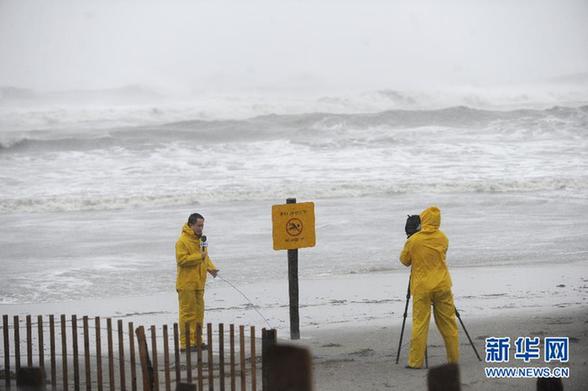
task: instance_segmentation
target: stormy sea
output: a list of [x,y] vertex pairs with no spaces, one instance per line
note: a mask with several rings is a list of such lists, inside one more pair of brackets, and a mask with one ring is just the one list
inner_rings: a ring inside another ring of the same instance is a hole
[[[0,243],[2,270],[0,304],[65,302],[85,298],[113,298],[174,291],[175,277],[174,243],[188,215],[197,211],[205,215],[211,255],[227,279],[243,286],[262,280],[283,280],[286,273],[285,254],[271,249],[271,206],[291,197],[316,203],[317,247],[301,251],[300,278],[393,271],[401,267],[396,259],[403,243],[405,217],[436,203],[442,210],[442,227],[451,239],[448,261],[454,268],[522,263],[557,263],[587,260],[588,238],[584,227],[588,202],[588,107],[584,104],[525,105],[524,101],[482,108],[478,99],[455,101],[455,105],[417,104],[421,96],[406,96],[394,91],[380,91],[354,98],[325,97],[309,102],[286,100],[282,107],[276,101],[225,97],[194,103],[107,103],[92,95],[84,97],[91,104],[62,104],[69,96],[36,97],[30,92],[4,88],[0,108]],[[145,90],[131,86],[117,94],[145,97]]]

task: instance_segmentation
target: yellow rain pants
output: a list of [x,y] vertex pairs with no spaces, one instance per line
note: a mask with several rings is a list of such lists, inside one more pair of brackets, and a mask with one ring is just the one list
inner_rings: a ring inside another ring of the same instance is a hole
[[448,239],[440,229],[441,215],[439,208],[433,206],[421,212],[421,230],[408,238],[400,256],[400,261],[406,266],[411,266],[411,272],[410,289],[413,299],[412,329],[411,344],[408,363],[410,367],[419,368],[423,366],[432,304],[437,326],[444,339],[449,363],[457,363],[459,358],[458,334],[455,310],[451,289],[452,284],[446,261],[446,254],[448,247]]
[[178,290],[179,312],[180,345],[182,349],[187,348],[186,339],[185,326],[187,321],[189,323],[190,335],[190,346],[197,346],[196,334],[197,326],[203,327],[204,311],[204,290],[191,290],[184,289]]
[[458,337],[458,333],[454,302],[452,294],[450,290],[445,290],[415,295],[413,299],[412,330],[410,348],[408,360],[408,366],[415,368],[421,368],[423,365],[431,313],[431,305],[433,305],[433,310],[435,322],[444,340],[446,349],[448,362],[453,363],[457,363],[459,359]]

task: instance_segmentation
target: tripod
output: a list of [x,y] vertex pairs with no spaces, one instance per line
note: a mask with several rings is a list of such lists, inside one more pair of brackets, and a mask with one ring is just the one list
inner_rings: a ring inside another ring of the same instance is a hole
[[[403,321],[402,325],[400,338],[397,353],[396,360],[396,364],[398,364],[401,350],[404,331],[409,303],[410,297],[410,278],[407,291],[405,308],[403,316]],[[473,349],[478,360],[482,362],[482,360],[468,332],[463,322],[459,313],[455,307],[455,313],[467,337],[469,342]],[[425,364],[428,369],[428,358],[427,349],[425,349]]]

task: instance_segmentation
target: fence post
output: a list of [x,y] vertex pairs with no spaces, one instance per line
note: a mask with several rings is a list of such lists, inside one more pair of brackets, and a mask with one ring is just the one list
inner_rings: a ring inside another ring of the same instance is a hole
[[225,366],[224,355],[224,324],[220,323],[218,327],[219,329],[219,373],[220,387],[220,391],[225,391],[225,381],[224,377],[225,375],[225,371],[224,364]]
[[37,367],[20,368],[16,375],[17,377],[16,381],[18,390],[27,391],[45,391],[45,383],[44,374],[42,369]]
[[166,391],[171,391],[170,367],[169,352],[169,345],[168,326],[163,324],[163,344],[164,364],[165,386]]
[[38,350],[39,360],[39,367],[45,376],[44,350],[44,336],[43,317],[42,315],[38,315],[37,319],[38,327],[38,346],[39,352]]
[[255,327],[251,325],[250,330],[250,345],[251,367],[251,390],[256,391],[257,387],[256,358],[256,349],[255,342],[256,344]]
[[[287,249],[288,261],[289,290],[290,328],[290,335],[292,340],[300,339],[299,320],[299,291],[298,268],[298,249]],[[289,204],[296,204],[296,198],[289,198],[285,201]]]
[[262,330],[262,390],[265,391],[269,390],[268,386],[270,371],[268,357],[268,352],[272,346],[276,345],[277,341],[277,333],[275,329],[266,330],[264,327]]
[[9,338],[9,334],[8,325],[9,327],[8,315],[3,315],[3,326],[4,348],[4,356],[5,378],[5,385],[7,389],[10,388],[10,355]]
[[152,391],[153,375],[153,369],[149,357],[144,327],[141,326],[136,329],[136,333],[138,344],[142,373],[143,383],[143,391]]
[[27,315],[26,318],[26,322],[27,354],[27,366],[32,369],[33,364],[33,360],[32,355],[33,357],[32,349],[33,351],[32,337],[31,316],[32,315]]
[[235,363],[235,353],[234,328],[234,324],[230,324],[230,367],[231,387],[231,391],[235,391],[236,390],[236,386]]
[[15,373],[16,371],[17,373],[20,368],[20,327],[19,316],[14,316],[14,330],[15,352]]
[[244,326],[240,324],[239,328],[240,352],[240,370],[241,390],[246,390],[246,374],[245,351],[245,343]]
[[152,325],[151,328],[152,350],[152,364],[153,374],[152,378],[153,380],[152,386],[153,385],[152,389],[155,391],[159,391],[159,386],[158,367],[157,346],[156,333],[156,329],[154,325]]
[[61,331],[62,353],[62,362],[63,390],[68,390],[68,371],[67,348],[67,328],[66,317],[63,313],[60,318],[61,322]]
[[175,378],[176,384],[176,385],[180,383],[181,381],[180,354],[179,341],[179,337],[178,324],[174,322],[173,327],[174,349],[175,370],[176,380]]
[[202,349],[202,326],[200,323],[196,323],[196,339],[197,361],[198,387],[199,391],[203,391],[203,372]]
[[186,346],[185,344],[186,362],[187,381],[190,385],[192,382],[192,373],[191,356],[191,352],[190,329],[190,323],[186,321],[185,326],[185,338]]
[[51,359],[50,357],[51,369],[51,385],[53,390],[56,390],[56,355],[55,332],[55,323],[54,314],[49,316],[50,340],[50,353]]
[[111,318],[107,318],[107,341],[108,357],[109,377],[110,391],[114,391],[115,389],[114,367],[113,346],[113,341],[112,322]]
[[88,316],[83,316],[83,322],[84,344],[84,348],[85,370],[85,374],[86,390],[89,391],[91,390],[91,365],[90,354],[89,333]]
[[208,355],[207,367],[208,369],[208,383],[209,381],[208,387],[209,391],[214,391],[214,387],[213,354],[212,347],[213,347],[212,324],[208,322],[207,327],[207,333]]
[[126,391],[126,384],[124,350],[124,335],[123,320],[121,318],[117,322],[118,335],[119,353],[119,362],[120,384],[120,391]]
[[96,316],[95,321],[95,329],[96,351],[96,365],[97,371],[96,376],[97,380],[97,387],[98,391],[103,391],[103,372],[102,365],[101,332],[101,321],[99,316]]
[[428,391],[458,391],[461,389],[460,383],[459,368],[457,364],[452,363],[450,364],[446,364],[432,368],[428,371],[427,378]]
[[133,322],[129,322],[128,327],[129,331],[128,335],[129,339],[130,365],[131,371],[131,387],[132,391],[137,391],[136,365],[135,352],[134,338],[133,327]]
[[79,391],[80,387],[79,367],[78,346],[77,322],[77,316],[73,314],[71,319],[72,325],[72,340],[74,375],[74,390]]
[[270,347],[266,354],[269,365],[269,370],[266,390],[287,390],[308,391],[312,391],[312,365],[310,352],[305,348],[294,346],[276,344]]

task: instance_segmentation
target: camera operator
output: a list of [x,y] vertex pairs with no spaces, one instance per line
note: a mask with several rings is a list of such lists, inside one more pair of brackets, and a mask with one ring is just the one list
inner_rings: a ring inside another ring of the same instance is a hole
[[444,233],[439,230],[441,219],[441,212],[436,206],[432,206],[420,213],[420,230],[418,216],[410,216],[407,220],[406,229],[408,237],[400,256],[400,260],[406,267],[411,266],[410,292],[413,298],[412,329],[409,355],[407,368],[422,368],[426,349],[431,310],[432,304],[436,324],[444,339],[448,362],[457,363],[459,359],[458,334],[455,310],[451,288],[452,284],[446,261],[446,254],[448,247],[448,240]]

